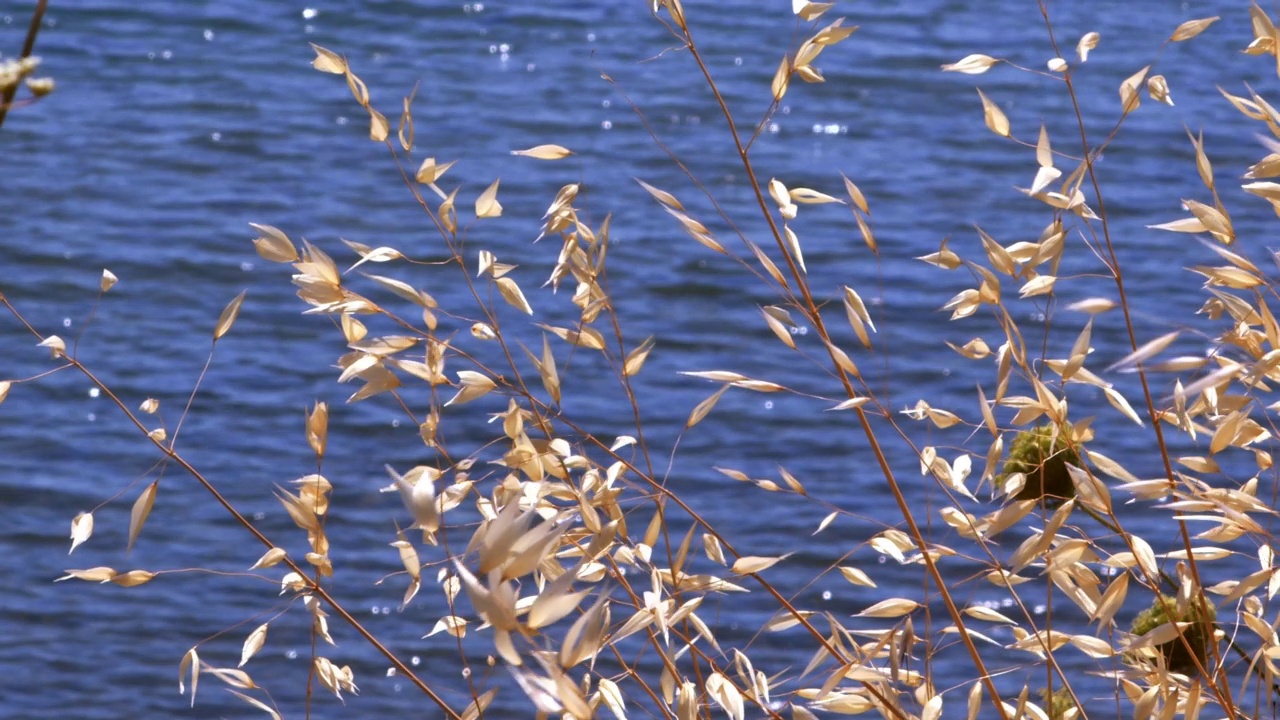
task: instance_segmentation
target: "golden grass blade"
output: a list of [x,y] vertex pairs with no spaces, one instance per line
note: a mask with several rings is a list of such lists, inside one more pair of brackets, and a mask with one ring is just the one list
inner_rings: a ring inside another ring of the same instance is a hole
[[1184,22],[1177,27],[1169,39],[1172,42],[1178,42],[1191,39],[1199,35],[1215,22],[1220,19],[1218,15],[1213,17],[1191,20]]
[[381,112],[369,107],[370,121],[370,140],[377,142],[385,142],[389,134],[389,123],[386,117]]
[[989,129],[996,134],[1005,137],[1010,137],[1011,131],[1009,122],[1004,112],[979,89],[977,90],[982,102],[984,115],[984,122]]
[[702,401],[694,408],[686,422],[685,429],[691,428],[704,419],[715,406],[723,395],[729,389],[730,385],[724,385],[715,393]]
[[251,632],[242,645],[241,659],[237,667],[242,667],[255,655],[259,652],[265,643],[269,624],[264,623]]
[[1140,95],[1138,91],[1145,81],[1150,66],[1146,66],[1123,81],[1120,86],[1119,93],[1122,103],[1122,113],[1127,114],[1136,110],[1140,103]]
[[312,66],[319,71],[332,74],[344,74],[348,72],[348,67],[344,58],[336,53],[313,43],[309,43],[316,54],[316,58],[312,61]]
[[815,190],[801,187],[789,189],[789,194],[792,201],[803,204],[815,204],[838,203],[843,204],[843,202],[837,198]]
[[93,533],[94,525],[94,518],[92,513],[80,513],[72,520],[70,536],[72,543],[68,554],[70,554],[79,546],[89,539]]
[[543,160],[559,160],[574,154],[572,151],[562,146],[553,144],[543,144],[524,150],[511,151],[512,155],[527,157]]
[[473,371],[458,371],[457,374],[460,386],[458,393],[451,399],[445,403],[445,406],[458,405],[474,400],[487,394],[496,388],[496,383],[491,379],[481,373]]
[[243,291],[226,306],[220,315],[214,329],[213,337],[215,342],[223,337],[230,329],[236,320],[240,311],[241,306],[247,294],[247,290]]
[[847,566],[840,566],[839,569],[845,580],[854,585],[866,587],[877,587],[876,583],[863,571],[855,567]]
[[779,65],[771,82],[771,89],[773,100],[778,103],[785,95],[789,85],[789,81],[791,73],[791,66],[789,58],[783,57]]
[[457,161],[452,161],[439,165],[434,157],[429,157],[424,160],[415,174],[415,178],[419,183],[428,185],[436,183]]
[[841,173],[841,177],[844,182],[846,191],[850,198],[853,205],[863,213],[870,215],[869,206],[865,197],[856,184],[851,181],[848,177]]
[[104,583],[108,582],[119,573],[110,567],[100,566],[84,570],[78,569],[71,569],[64,571],[68,574],[57,579],[56,581],[64,581],[70,579],[77,579],[91,582]]
[[524,295],[516,282],[512,279],[508,277],[501,277],[496,282],[500,293],[506,302],[527,315],[533,315],[534,311],[527,301]]
[[439,619],[430,632],[425,637],[430,637],[441,632],[445,632],[454,637],[459,638],[465,637],[468,621],[464,618],[453,615],[449,615]]
[[787,327],[776,317],[766,309],[762,307],[761,311],[768,327],[775,335],[780,340],[791,349],[796,349],[795,341]]
[[133,505],[131,510],[127,546],[127,552],[132,549],[153,507],[157,493],[159,480],[157,480],[148,486],[139,496]]
[[791,253],[800,268],[801,272],[807,274],[807,270],[798,237],[795,233],[789,226],[784,224],[784,235]]
[[156,576],[156,573],[144,570],[134,570],[114,575],[109,581],[123,587],[133,587],[147,583]]
[[249,223],[251,227],[259,233],[259,237],[253,240],[254,248],[262,258],[275,262],[296,262],[299,258],[296,248],[285,233],[272,226]]
[[500,183],[500,179],[495,179],[477,199],[475,205],[475,210],[477,218],[489,218],[502,216],[502,206],[497,199],[497,193]]
[[775,557],[753,556],[744,556],[739,558],[732,566],[731,571],[740,575],[745,575],[763,572],[779,562],[789,557],[792,553],[788,553],[784,555]]
[[184,655],[180,662],[179,671],[179,686],[180,694],[185,694],[184,678],[190,668],[191,688],[192,692],[191,701],[191,706],[194,707],[195,698],[198,685],[198,680],[200,672],[200,662],[196,648],[192,647]]
[[878,254],[878,246],[874,234],[869,225],[861,215],[855,214],[855,220],[858,226],[860,234],[863,238],[865,243],[872,252]]
[[890,598],[876,603],[855,615],[859,617],[886,618],[895,618],[910,614],[921,606],[918,602],[905,598]]
[[678,210],[684,210],[683,206],[675,196],[667,192],[657,188],[637,178],[632,178],[639,184],[652,196],[660,202],[664,206]]

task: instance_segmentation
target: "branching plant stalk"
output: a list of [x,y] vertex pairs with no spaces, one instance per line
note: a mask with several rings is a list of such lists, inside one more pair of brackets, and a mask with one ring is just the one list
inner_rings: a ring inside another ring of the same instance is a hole
[[[75,358],[64,355],[63,359],[83,375],[108,398],[143,435],[147,437],[160,452],[194,478],[235,521],[267,549],[276,547],[251,521],[238,511],[212,483],[177,451],[149,434],[145,426],[118,396],[85,365]],[[414,685],[431,699],[450,720],[461,720],[461,716],[455,711],[420,678],[394,653],[382,643],[319,584],[309,578],[305,570],[286,555],[281,562],[305,581],[308,592],[312,593],[325,603]],[[6,296],[0,293],[0,303],[26,328],[42,342],[46,337],[32,326]]]
[[[855,408],[856,412],[871,449],[909,529],[911,537],[920,549],[924,563],[936,586],[1000,717],[1009,720],[1007,712],[988,670],[967,629],[962,615],[928,550],[928,546],[863,409]],[[787,264],[792,277],[803,297],[809,318],[830,352],[832,341],[810,292],[807,282],[787,248],[766,201],[748,154],[743,146],[731,113],[697,48],[681,10],[681,17],[677,20],[686,37],[687,46],[724,116],[738,154],[761,211]],[[837,371],[848,398],[857,397],[846,372],[832,354],[831,360]]]
[[[1063,77],[1076,119],[1086,171],[1095,194],[1103,234],[1131,349],[1136,352],[1138,345],[1123,276],[1111,237],[1107,213],[1086,131],[1080,103],[1069,71]],[[1223,708],[1229,712],[1235,712],[1235,704],[1232,698],[1230,684],[1223,675],[1221,657],[1216,643],[1208,642],[1216,670],[1210,674],[1202,665],[1185,632],[1179,627],[1179,640],[1186,648],[1199,673],[1214,680],[1210,684]],[[1171,490],[1177,487],[1167,445],[1163,433],[1160,416],[1156,411],[1146,372],[1140,363],[1137,369],[1149,418],[1152,424],[1165,474]],[[1191,575],[1201,604],[1210,602],[1205,596],[1189,533],[1184,520],[1178,519],[1179,528]],[[1061,56],[1045,1],[1037,0],[1054,52]],[[1177,617],[1172,608],[1164,607],[1167,617]],[[1156,598],[1162,605],[1166,605],[1157,587]],[[1121,536],[1128,544],[1128,537]]]

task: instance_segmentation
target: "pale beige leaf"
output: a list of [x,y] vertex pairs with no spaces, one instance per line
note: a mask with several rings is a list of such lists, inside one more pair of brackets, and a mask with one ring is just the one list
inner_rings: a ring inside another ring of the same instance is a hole
[[316,53],[316,57],[312,63],[313,67],[322,72],[334,74],[344,74],[349,70],[345,59],[336,53],[310,42],[311,47]]
[[680,210],[684,209],[679,200],[669,193],[653,186],[637,178],[633,178],[639,184],[651,195],[663,205],[672,208]]
[[370,119],[370,139],[376,142],[384,142],[387,138],[389,134],[389,122],[381,112],[369,107]]
[[415,175],[417,182],[430,185],[438,181],[457,161],[453,161],[442,164],[437,164],[435,157],[427,157],[421,164]]
[[834,6],[835,2],[813,2],[810,0],[792,0],[793,12],[805,21],[811,21],[816,19]]
[[855,207],[856,207],[864,213],[870,215],[868,203],[860,189],[848,178],[842,172],[841,176],[844,182],[846,191]]
[[1119,306],[1115,301],[1104,298],[1090,298],[1067,305],[1065,309],[1078,312],[1083,312],[1091,314],[1097,314],[1109,311]]
[[227,305],[221,313],[215,326],[213,336],[215,341],[223,337],[230,329],[236,320],[240,311],[243,302],[247,294],[247,290],[242,292]]
[[754,556],[744,556],[739,558],[733,565],[731,569],[735,574],[744,575],[762,572],[790,556],[791,552],[785,555],[776,557]]
[[92,513],[80,513],[73,520],[71,527],[70,537],[72,542],[68,555],[91,537],[94,527],[94,518]]
[[775,101],[780,101],[784,96],[788,88],[791,71],[790,59],[784,56],[772,80],[771,85],[772,96]]
[[1027,282],[1020,288],[1019,293],[1020,297],[1024,298],[1048,294],[1052,293],[1057,277],[1049,275],[1040,275]]
[[863,571],[855,567],[847,566],[839,566],[840,571],[845,580],[855,585],[869,587],[877,587],[876,583]]
[[940,694],[930,698],[923,708],[921,714],[921,720],[940,720],[943,704],[943,696]]
[[1011,132],[1009,122],[1004,112],[979,89],[978,91],[983,105],[984,115],[984,121],[988,129],[1000,136],[1009,137]]
[[180,662],[179,671],[179,686],[180,694],[185,694],[184,678],[187,674],[187,670],[190,669],[192,696],[191,702],[192,708],[194,705],[200,671],[200,662],[196,648],[192,647],[184,655]]
[[1170,41],[1175,42],[1184,41],[1196,37],[1219,19],[1219,16],[1213,16],[1184,22],[1178,26],[1170,37]]
[[249,223],[260,235],[253,241],[256,252],[265,259],[275,262],[296,262],[299,258],[296,248],[283,232],[272,226]]
[[962,611],[966,614],[983,621],[1016,625],[1016,622],[1004,615],[994,610],[981,605],[976,605],[967,607]]
[[1097,47],[1101,35],[1097,32],[1087,32],[1078,42],[1076,48],[1077,54],[1082,63],[1087,61],[1089,52]]
[[128,536],[127,550],[131,550],[135,543],[151,511],[155,501],[158,488],[158,480],[147,487],[140,495],[132,506]]
[[601,677],[598,681],[598,692],[603,702],[611,711],[617,720],[626,720],[625,704],[623,696],[619,688],[615,682],[605,677]]
[[1122,111],[1126,114],[1136,109],[1140,103],[1139,89],[1145,82],[1150,66],[1147,66],[1125,79],[1119,88],[1119,92],[1122,102]]
[[251,632],[242,645],[241,659],[237,667],[242,667],[255,655],[260,651],[264,644],[267,636],[268,627],[269,623],[264,623]]
[[1154,553],[1150,545],[1142,538],[1136,535],[1130,535],[1129,537],[1132,543],[1134,557],[1149,579],[1159,579],[1159,571]]
[[465,636],[468,622],[465,618],[453,615],[448,615],[439,619],[431,631],[425,637],[430,637],[441,632],[445,632],[455,637],[461,638]]
[[488,218],[501,216],[503,207],[497,200],[497,193],[500,182],[500,178],[494,181],[488,187],[477,199],[475,205],[475,211],[478,218]]
[[824,530],[838,517],[839,513],[837,512],[832,512],[822,518],[824,519],[820,522],[817,528],[811,535],[812,536],[818,534]]
[[278,547],[272,547],[257,560],[249,569],[251,570],[269,568],[279,563],[287,556],[287,552],[283,549]]
[[827,409],[827,411],[840,411],[854,409],[867,403],[870,399],[869,397],[861,396],[846,400],[832,407]]
[[796,202],[804,204],[844,203],[837,198],[815,190],[801,187],[802,188],[793,188],[789,190],[790,199]]
[[624,362],[623,374],[627,377],[632,377],[639,373],[654,346],[654,338],[651,336],[638,346],[629,352]]
[[103,566],[87,569],[69,569],[64,572],[68,573],[55,581],[62,581],[70,579],[77,579],[92,582],[105,583],[109,581],[118,574],[113,568]]
[[500,292],[503,297],[509,304],[527,314],[532,315],[533,311],[518,285],[514,280],[508,277],[503,277],[496,280]]
[[891,598],[876,603],[854,616],[859,617],[891,618],[904,616],[913,612],[921,606],[918,602],[905,598]]
[[110,578],[110,582],[125,587],[133,587],[147,583],[156,576],[156,573],[144,570],[133,570],[124,573],[120,573],[115,575]]
[[50,335],[39,342],[37,346],[49,349],[51,358],[58,358],[65,355],[65,341],[57,335]]
[[524,150],[511,151],[512,155],[528,157],[543,160],[555,160],[562,159],[574,154],[572,151],[559,145],[551,144],[543,144]]
[[716,393],[700,402],[691,413],[686,423],[685,429],[693,427],[703,419],[713,409],[725,392],[729,389],[730,385],[725,385],[719,389]]
[[1000,61],[985,54],[971,54],[954,63],[941,65],[942,71],[957,72],[975,75],[984,73]]
[[878,253],[877,243],[872,230],[862,215],[855,213],[855,220],[860,233],[869,249],[874,253]]
[[457,405],[472,401],[487,394],[496,388],[496,384],[493,380],[479,372],[471,371],[457,371],[460,388],[457,394],[451,399],[445,403],[446,406]]
[[[1043,168],[1048,167],[1053,167],[1053,156],[1050,142],[1046,126],[1042,123],[1036,149],[1036,156],[1038,165]],[[1033,194],[1037,191],[1033,188]]]
[[1119,392],[1109,387],[1102,387],[1103,390],[1110,404],[1139,426],[1145,425],[1128,402]]

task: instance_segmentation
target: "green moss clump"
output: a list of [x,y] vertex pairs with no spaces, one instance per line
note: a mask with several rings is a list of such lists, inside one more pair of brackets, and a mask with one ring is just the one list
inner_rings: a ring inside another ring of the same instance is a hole
[[1017,433],[1013,441],[1002,472],[997,479],[999,487],[1003,487],[1008,478],[1015,473],[1023,473],[1027,479],[1023,487],[1014,497],[1015,500],[1038,500],[1043,497],[1048,505],[1056,505],[1076,495],[1075,487],[1067,468],[1068,463],[1081,467],[1079,454],[1068,445],[1067,438],[1072,432],[1072,426],[1066,422],[1060,431],[1055,425],[1044,425]]
[[1048,688],[1041,688],[1038,692],[1041,707],[1048,715],[1051,720],[1063,720],[1069,711],[1077,709],[1069,691],[1063,687],[1050,695]]
[[[1208,649],[1211,642],[1215,642],[1216,610],[1212,604],[1194,597],[1183,615],[1176,618],[1177,622],[1193,623],[1182,629],[1188,643],[1194,652],[1194,657],[1179,637],[1156,647],[1156,651],[1163,655],[1170,670],[1189,675],[1196,671],[1196,659],[1202,667],[1207,667]],[[1163,595],[1134,619],[1130,632],[1139,637],[1162,625],[1173,621],[1166,613],[1166,609],[1177,614],[1177,598]]]

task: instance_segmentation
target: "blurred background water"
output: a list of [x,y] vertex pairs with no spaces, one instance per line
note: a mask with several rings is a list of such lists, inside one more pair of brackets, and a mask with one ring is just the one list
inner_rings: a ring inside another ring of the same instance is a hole
[[[419,600],[398,611],[404,580],[390,542],[405,515],[380,468],[429,461],[405,415],[387,398],[344,405],[353,388],[335,384],[340,337],[326,318],[303,316],[288,271],[255,255],[247,222],[268,223],[329,250],[344,268],[354,261],[338,237],[440,260],[442,245],[340,79],[312,70],[309,41],[345,54],[394,125],[402,97],[415,88],[416,162],[427,156],[460,161],[443,184],[462,184],[460,208],[500,175],[504,217],[474,225],[467,246],[522,265],[515,275],[545,318],[572,321],[567,295],[537,291],[558,251],[553,241],[531,246],[543,211],[562,184],[584,183],[579,205],[594,224],[612,213],[611,286],[629,341],[658,340],[637,389],[660,474],[691,408],[716,388],[677,371],[727,369],[833,397],[836,383],[789,352],[763,327],[758,306],[779,301],[739,265],[692,242],[631,178],[674,192],[730,249],[742,250],[731,228],[650,135],[650,129],[710,190],[747,238],[772,247],[715,102],[690,60],[641,2],[223,2],[176,4],[52,3],[36,48],[59,89],[36,105],[12,111],[0,135],[0,288],[40,328],[79,340],[78,354],[132,407],[154,396],[171,431],[205,359],[217,312],[242,289],[249,292],[240,320],[220,347],[183,428],[179,449],[269,535],[300,556],[303,542],[270,490],[315,469],[302,432],[303,409],[319,398],[331,403],[331,443],[323,471],[335,484],[331,532],[339,598],[458,708],[469,697],[453,640],[425,635],[444,610],[429,568]],[[1000,66],[982,77],[940,73],[939,66],[978,51],[1041,69],[1054,53],[1036,3],[925,0],[909,3],[849,3],[830,13],[862,28],[819,58],[826,85],[795,84],[752,148],[759,176],[842,195],[839,172],[857,181],[870,202],[881,259],[869,253],[845,207],[803,206],[796,225],[819,300],[839,299],[840,284],[853,285],[872,306],[881,354],[854,353],[872,383],[897,410],[921,398],[977,421],[975,384],[993,379],[991,363],[966,361],[942,347],[982,334],[997,345],[989,317],[951,324],[940,306],[972,280],[913,261],[947,238],[961,255],[980,257],[975,222],[1003,243],[1034,241],[1051,216],[1017,191],[1034,176],[1034,153],[985,130],[975,84],[1006,109],[1017,137],[1033,142],[1043,121],[1058,151],[1078,152],[1074,117],[1060,82]],[[175,688],[178,660],[196,642],[206,662],[233,667],[245,634],[286,607],[271,583],[204,572],[170,573],[138,589],[50,582],[69,567],[243,570],[261,553],[190,478],[169,468],[138,548],[123,556],[130,503],[157,472],[155,454],[81,375],[68,372],[15,386],[0,412],[0,570],[0,715],[7,717],[243,716],[252,712],[206,676],[194,711]],[[1090,137],[1104,138],[1119,114],[1118,83],[1158,56],[1176,106],[1144,100],[1100,165],[1108,213],[1144,339],[1183,326],[1205,298],[1183,267],[1213,258],[1191,238],[1144,227],[1184,216],[1179,198],[1205,199],[1184,128],[1201,129],[1244,249],[1265,258],[1271,211],[1234,180],[1264,153],[1247,122],[1215,90],[1271,92],[1275,63],[1239,53],[1252,37],[1244,2],[1049,3],[1064,56],[1087,31],[1101,32],[1101,44],[1077,75]],[[801,607],[847,615],[884,596],[921,597],[921,570],[880,559],[864,542],[899,515],[857,427],[816,399],[734,391],[678,446],[668,481],[746,554],[797,553],[768,576]],[[808,35],[783,0],[687,3],[694,34],[744,134],[761,121],[780,54]],[[438,717],[437,711],[337,620],[328,656],[355,669],[361,692],[345,709],[326,696],[313,708],[316,716]],[[247,667],[289,717],[300,717],[309,641],[301,610],[274,624],[263,652]],[[633,432],[628,409],[598,358],[578,351],[566,376],[566,411],[605,437]],[[1075,412],[1100,415],[1097,448],[1146,477],[1161,472],[1149,435],[1108,409],[1100,395],[1079,394]],[[727,645],[744,646],[775,605],[758,592],[709,598],[702,613]],[[900,442],[888,441],[893,463],[937,541],[957,542],[935,513],[945,500]],[[0,379],[27,379],[51,365],[9,316],[0,319]],[[1070,237],[1059,297],[1115,296],[1079,236]],[[750,644],[757,668],[794,677],[810,658],[808,641],[764,635]],[[496,397],[444,413],[453,446],[473,449],[493,432],[485,414],[506,407]],[[489,636],[468,636],[476,687],[502,686],[496,705],[515,717],[529,714],[513,682],[482,662]],[[459,311],[472,307],[455,270],[393,270]],[[782,463],[818,501],[757,491],[722,476],[715,465],[775,479]],[[1116,313],[1098,318],[1090,367],[1100,369],[1124,353],[1127,341]],[[31,2],[0,3],[0,51],[20,49]],[[1158,49],[1180,21],[1220,14],[1224,18],[1196,41]],[[1043,681],[1043,670],[995,652],[1005,688]],[[848,585],[830,568],[848,553],[881,584],[875,592]],[[511,157],[509,151],[554,141],[578,153],[556,164]],[[96,536],[67,558],[69,520],[96,509]],[[1171,539],[1161,516],[1132,507],[1133,527],[1156,542]],[[997,603],[1002,595],[980,578],[955,585],[960,601]],[[1061,313],[1051,348],[1063,353],[1086,318]],[[919,444],[960,445],[966,435],[908,425]],[[942,651],[940,679],[967,679],[964,653]],[[88,325],[102,267],[121,278]],[[1034,328],[1046,305],[1021,301],[1015,316]],[[501,309],[509,327],[536,343],[519,316]],[[1179,350],[1201,353],[1209,342],[1191,332]],[[828,530],[810,535],[831,509],[846,512]],[[961,561],[950,566],[957,582],[982,566]],[[467,321],[444,321],[468,348]],[[1082,655],[1068,654],[1075,670],[1098,669]],[[1114,378],[1138,406],[1131,382]],[[405,395],[422,412],[425,393]]]

